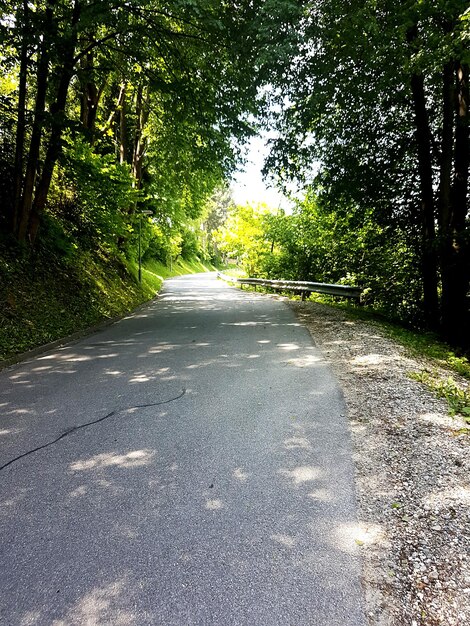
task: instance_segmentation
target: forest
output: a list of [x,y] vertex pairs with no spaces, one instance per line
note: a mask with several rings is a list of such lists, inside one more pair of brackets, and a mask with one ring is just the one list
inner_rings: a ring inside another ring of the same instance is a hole
[[[155,293],[154,278],[179,261],[220,264],[223,257],[236,258],[250,276],[358,284],[364,289],[364,304],[381,314],[412,327],[436,331],[454,346],[470,351],[469,79],[470,8],[461,0],[410,1],[386,0],[297,0],[49,0],[14,2],[0,0],[0,331],[3,353],[26,347],[133,306]],[[234,206],[229,190],[231,176],[242,161],[243,144],[261,129],[270,132],[270,151],[264,175],[290,198],[293,208]],[[143,265],[142,285],[136,268],[141,257]]]

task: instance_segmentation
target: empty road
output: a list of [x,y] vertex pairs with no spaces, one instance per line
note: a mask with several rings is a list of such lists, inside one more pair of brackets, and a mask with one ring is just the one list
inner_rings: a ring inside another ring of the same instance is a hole
[[0,624],[9,626],[68,625],[364,626],[359,562],[355,540],[355,507],[351,453],[341,392],[328,366],[291,310],[282,301],[232,288],[208,274],[168,279],[158,300],[100,332],[0,372]]

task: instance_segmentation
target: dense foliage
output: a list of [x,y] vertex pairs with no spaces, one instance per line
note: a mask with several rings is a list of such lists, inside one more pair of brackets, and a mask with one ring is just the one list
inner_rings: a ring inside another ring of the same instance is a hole
[[129,256],[136,255],[136,235],[143,210],[153,212],[152,224],[143,219],[143,245],[161,258],[194,248],[193,220],[199,218],[208,196],[224,180],[235,164],[234,140],[251,132],[245,117],[254,105],[256,89],[241,52],[243,28],[249,16],[249,6],[206,0],[129,0],[123,1],[59,0],[40,0],[36,2],[1,2],[0,41],[0,144],[0,228],[19,241],[34,246],[44,222],[53,220],[71,245]]
[[246,119],[255,105],[256,87],[244,44],[254,10],[250,2],[233,3],[209,0],[25,0],[20,2],[0,0],[0,357],[32,347],[131,308],[156,294],[165,275],[205,268],[195,260],[218,256],[208,229],[220,225],[220,204],[211,200],[225,188],[225,181],[237,161],[236,144],[252,131]]
[[415,279],[415,259],[406,234],[392,227],[378,225],[373,218],[372,211],[365,213],[336,211],[322,205],[314,194],[309,194],[288,214],[281,210],[273,212],[264,206],[252,206],[234,207],[225,223],[216,233],[219,248],[227,257],[236,259],[246,274],[255,277],[278,278],[344,284],[360,285],[363,289],[363,303],[392,319],[406,323],[422,323],[422,316],[418,305],[421,292],[419,280]]
[[[367,282],[380,300],[389,282],[396,280],[396,269],[403,261],[402,276],[389,290],[401,293],[400,302],[430,326],[439,327],[453,341],[470,346],[469,296],[470,256],[468,178],[469,164],[469,108],[470,14],[466,0],[445,0],[430,2],[387,0],[359,0],[345,3],[337,0],[300,1],[276,0],[266,1],[258,33],[261,44],[259,73],[269,85],[266,94],[278,133],[267,168],[285,183],[293,178],[311,186],[323,214],[331,214],[330,232],[358,227],[360,240],[363,224],[369,223],[375,233],[364,252],[364,263],[368,265]],[[335,264],[342,264],[354,239],[346,236],[344,249],[334,245],[341,259],[329,262],[324,276],[334,275]],[[320,278],[314,252],[308,270]],[[300,214],[308,221],[309,200]],[[390,250],[389,261],[375,246]],[[354,275],[357,265],[343,266]],[[396,302],[383,302],[392,310]]]

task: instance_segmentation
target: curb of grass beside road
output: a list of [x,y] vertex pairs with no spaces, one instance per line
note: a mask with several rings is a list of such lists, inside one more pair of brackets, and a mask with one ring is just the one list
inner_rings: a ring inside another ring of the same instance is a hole
[[159,297],[159,292],[154,297],[140,304],[133,309],[111,318],[105,319],[98,323],[55,340],[46,344],[43,344],[25,352],[20,353],[9,358],[0,361],[0,371],[38,356],[56,348],[69,344],[74,344],[83,338],[91,335],[101,330],[118,322],[128,316],[138,312]]

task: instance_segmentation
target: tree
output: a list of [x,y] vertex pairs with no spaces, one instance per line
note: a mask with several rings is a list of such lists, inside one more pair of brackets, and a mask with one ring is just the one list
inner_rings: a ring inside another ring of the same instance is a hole
[[332,207],[339,205],[364,214],[372,209],[375,222],[399,231],[410,230],[409,244],[417,261],[413,268],[421,284],[422,311],[431,327],[439,323],[448,339],[469,347],[469,328],[468,293],[470,273],[468,207],[469,138],[468,133],[468,47],[469,17],[467,3],[455,0],[431,3],[363,0],[345,4],[336,0],[294,3],[265,2],[265,16],[281,11],[286,24],[282,63],[276,65],[269,27],[260,31],[260,75],[269,77],[271,87],[267,94],[278,106],[272,110],[280,134],[268,164],[282,180],[297,177],[311,183],[314,176],[309,173],[312,158],[321,162],[321,170],[314,183],[323,202]]
[[203,238],[202,247],[207,251],[209,256],[214,263],[220,263],[221,257],[216,234],[225,224],[228,218],[229,213],[235,209],[235,203],[232,196],[230,188],[227,183],[216,187],[211,195],[206,202],[203,213],[201,217],[201,229],[203,233]]
[[[195,198],[203,187],[208,194],[211,186],[233,167],[234,155],[230,145],[231,136],[249,133],[250,127],[244,120],[244,111],[253,107],[255,88],[246,72],[246,61],[240,43],[246,9],[243,3],[238,8],[210,0],[174,0],[168,3],[151,0],[121,2],[48,0],[36,2],[33,10],[27,2],[16,8],[15,3],[3,2],[6,18],[0,25],[2,53],[8,60],[11,75],[19,74],[17,89],[8,95],[18,114],[11,127],[16,125],[14,173],[14,199],[9,199],[3,212],[3,223],[22,241],[35,241],[42,216],[48,204],[55,171],[67,136],[78,139],[82,134],[98,153],[105,154],[111,149],[118,154],[119,161],[130,165],[136,190],[141,190],[144,198],[151,166],[149,156],[161,157],[150,143],[162,145],[161,138],[151,134],[159,129],[153,109],[163,116],[173,129],[190,129],[190,135],[182,139],[182,132],[174,136],[172,159],[180,147],[184,157],[164,167],[176,166],[186,179],[178,188],[190,196],[193,212],[200,200]],[[205,186],[201,184],[201,172],[216,171]],[[191,174],[196,172],[199,183],[194,184]],[[112,145],[116,137],[118,150]]]
[[227,219],[219,229],[214,232],[214,238],[220,251],[224,254],[237,259],[245,271],[249,276],[257,276],[263,267],[263,258],[269,253],[270,243],[264,221],[270,210],[266,205],[253,205],[248,204],[243,206],[234,206],[228,213]]

